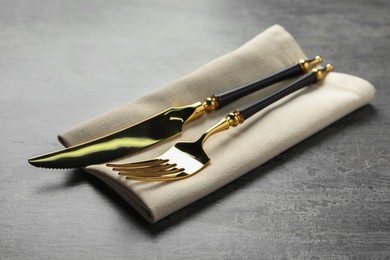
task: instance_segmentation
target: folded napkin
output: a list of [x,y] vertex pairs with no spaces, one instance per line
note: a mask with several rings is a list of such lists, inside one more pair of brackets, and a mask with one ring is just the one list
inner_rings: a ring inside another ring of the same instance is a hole
[[[197,200],[209,194],[251,170],[356,109],[366,104],[373,98],[375,90],[371,84],[364,80],[350,75],[332,72],[323,81],[309,88],[305,88],[277,102],[250,118],[243,124],[212,136],[203,146],[211,158],[211,163],[194,176],[180,181],[163,183],[147,183],[127,180],[104,165],[89,166],[83,170],[102,180],[118,193],[146,219],[153,223]],[[274,25],[236,50],[212,61],[185,77],[160,88],[149,94],[78,126],[60,135],[59,140],[66,146],[74,145],[109,133],[135,123],[170,107],[191,104],[197,101],[202,101],[207,97],[253,81],[278,70],[305,56],[295,40],[280,25]],[[182,136],[120,161],[134,161],[153,158],[163,153],[179,140],[195,141],[201,134],[229,112],[243,105],[258,100],[283,85],[278,84],[270,88],[260,91],[242,99],[217,112],[212,113],[186,125]]]

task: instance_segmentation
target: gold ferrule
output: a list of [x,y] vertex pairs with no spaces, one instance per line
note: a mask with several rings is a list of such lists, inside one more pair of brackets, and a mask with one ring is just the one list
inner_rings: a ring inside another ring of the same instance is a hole
[[322,80],[329,72],[333,71],[334,67],[330,64],[327,64],[326,67],[322,68],[316,68],[311,71],[315,74],[315,75],[318,81]]
[[197,102],[189,106],[186,107],[190,107],[194,108],[194,110],[191,116],[186,120],[185,120],[184,124],[185,124],[202,116],[206,113],[205,109],[202,103],[201,102]]
[[306,73],[310,71],[317,65],[321,63],[322,63],[323,60],[321,56],[316,56],[315,58],[311,59],[300,59],[298,62],[299,66],[300,65],[303,72]]
[[202,104],[202,105],[207,113],[212,112],[218,109],[219,107],[219,103],[218,96],[217,98],[214,94],[212,97],[208,97]]
[[204,143],[210,136],[214,134],[228,129],[232,126],[234,127],[244,122],[244,118],[239,111],[235,111],[233,112],[228,114],[225,118],[220,121],[215,125],[204,133],[198,141],[202,143]]
[[233,112],[228,114],[226,118],[227,122],[228,120],[229,125],[235,127],[240,124],[244,122],[244,117],[241,115],[240,111],[235,111]]

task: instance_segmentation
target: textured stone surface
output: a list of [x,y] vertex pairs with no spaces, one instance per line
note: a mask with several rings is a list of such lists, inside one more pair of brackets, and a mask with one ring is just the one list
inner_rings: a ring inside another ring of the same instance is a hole
[[[17,1],[0,1],[0,120],[3,126],[0,131],[0,231],[0,258],[10,259],[129,258],[139,259],[250,258],[386,258],[390,257],[390,121],[388,60],[390,41],[389,2],[385,0],[371,1],[327,1],[322,3],[313,1],[121,1]],[[60,148],[55,135],[85,120],[109,110],[186,74],[210,60],[232,50],[275,23],[281,24],[294,36],[309,56],[320,54],[339,71],[365,78],[377,88],[377,95],[374,101],[299,144],[250,173],[203,199],[153,225],[147,223],[117,195],[96,179],[78,170],[43,170],[29,166],[26,159],[32,155]]]

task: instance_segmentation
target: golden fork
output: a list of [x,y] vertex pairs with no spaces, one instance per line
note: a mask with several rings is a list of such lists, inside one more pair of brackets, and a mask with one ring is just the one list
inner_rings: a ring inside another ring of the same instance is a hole
[[203,149],[203,143],[212,135],[218,132],[229,129],[232,125],[234,127],[242,123],[247,119],[264,108],[284,97],[304,87],[317,82],[323,79],[327,73],[333,70],[333,66],[329,64],[324,68],[319,69],[315,68],[309,73],[282,89],[256,103],[235,111],[229,114],[214,126],[208,130],[195,142],[179,142],[158,158],[152,160],[128,163],[111,163],[105,164],[109,167],[113,167],[113,170],[124,176],[128,179],[142,181],[172,181],[190,177],[206,166],[211,160]]

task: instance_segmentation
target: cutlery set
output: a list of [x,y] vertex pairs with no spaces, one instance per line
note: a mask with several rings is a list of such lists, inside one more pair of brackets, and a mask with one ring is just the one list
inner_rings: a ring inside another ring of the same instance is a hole
[[[322,80],[334,68],[329,63],[323,68],[316,68],[323,61],[319,55],[312,59],[303,59],[273,74],[251,83],[220,94],[215,94],[201,102],[179,107],[172,107],[143,121],[102,137],[57,151],[33,157],[28,159],[29,163],[37,167],[50,168],[77,168],[104,163],[114,171],[130,180],[147,181],[175,181],[193,176],[210,163],[210,158],[204,150],[203,145],[208,138],[216,133],[238,126],[255,114],[275,102],[303,88]],[[178,142],[174,146],[157,158],[146,161],[123,163],[111,162],[138,152],[179,135],[188,123],[208,113],[218,110],[243,97],[282,81],[299,76],[298,79],[268,96],[254,103],[235,110],[205,132],[195,142]]]

